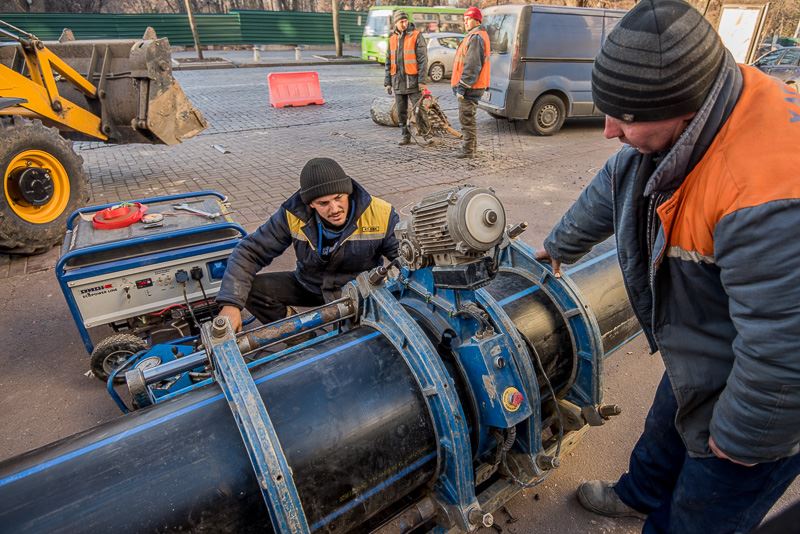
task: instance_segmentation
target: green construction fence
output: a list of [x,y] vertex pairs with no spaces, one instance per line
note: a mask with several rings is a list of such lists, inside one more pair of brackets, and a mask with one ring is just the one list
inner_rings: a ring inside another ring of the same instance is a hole
[[[326,45],[334,43],[331,13],[320,13],[277,11],[233,11],[226,14],[194,15],[202,45],[302,44]],[[35,35],[43,40],[56,40],[64,28],[70,28],[77,39],[140,39],[146,27],[152,26],[159,37],[167,37],[172,45],[194,45],[187,14],[83,14],[61,13],[0,13],[0,19]],[[340,35],[344,43],[360,43],[367,16],[366,12],[341,11],[339,15]]]

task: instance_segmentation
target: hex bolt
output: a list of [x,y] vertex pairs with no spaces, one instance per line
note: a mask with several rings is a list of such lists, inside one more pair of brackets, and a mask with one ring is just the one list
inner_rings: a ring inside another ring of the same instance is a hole
[[528,226],[528,222],[521,222],[516,225],[512,226],[507,232],[507,234],[510,239],[514,239],[526,230]]
[[496,224],[498,217],[497,213],[493,209],[488,209],[484,211],[483,218],[484,223],[488,226],[492,226]]
[[216,317],[213,322],[211,332],[213,338],[217,339],[221,339],[225,337],[227,333],[226,322],[225,318],[221,317]]
[[471,524],[475,525],[479,525],[487,528],[491,527],[494,523],[493,517],[491,513],[485,513],[479,508],[472,508],[468,514],[468,518]]
[[559,458],[551,456],[544,454],[539,454],[536,458],[536,463],[539,468],[545,471],[551,470],[560,467],[560,462]]
[[613,404],[607,404],[605,405],[601,405],[598,410],[600,416],[606,419],[611,418],[609,417],[620,415],[622,411],[620,406]]
[[501,356],[499,356],[495,359],[494,364],[497,369],[501,369],[504,368],[506,363],[504,358]]

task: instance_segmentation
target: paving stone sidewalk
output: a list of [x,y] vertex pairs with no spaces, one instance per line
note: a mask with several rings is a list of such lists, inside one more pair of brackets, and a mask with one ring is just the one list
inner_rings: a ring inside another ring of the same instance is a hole
[[[486,183],[526,174],[535,176],[537,167],[560,160],[564,176],[576,176],[585,170],[570,165],[592,151],[610,153],[609,142],[598,135],[596,123],[586,127],[567,128],[557,136],[549,138],[534,137],[525,132],[523,125],[494,119],[479,110],[479,157],[473,161],[452,158],[459,141],[449,138],[432,147],[398,147],[399,130],[374,124],[368,115],[372,98],[388,98],[382,90],[383,72],[381,65],[339,65],[318,67],[325,105],[278,109],[268,107],[267,72],[295,70],[291,68],[192,71],[175,73],[188,96],[206,117],[211,127],[200,135],[178,146],[108,145],[97,143],[76,143],[90,180],[91,204],[96,204],[208,189],[218,190],[228,196],[236,219],[250,231],[267,218],[297,188],[299,172],[309,158],[323,156],[336,158],[350,175],[367,186],[370,192],[391,200],[397,194],[431,186],[453,184],[471,180]],[[46,254],[28,258],[0,256],[0,278],[7,278],[52,268],[58,257],[57,247]],[[447,84],[431,84],[431,88],[457,129],[456,102]]]

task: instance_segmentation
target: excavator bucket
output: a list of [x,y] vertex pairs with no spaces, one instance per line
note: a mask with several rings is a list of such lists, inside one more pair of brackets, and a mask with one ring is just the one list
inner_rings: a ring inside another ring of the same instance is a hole
[[[193,106],[172,74],[171,56],[168,39],[157,37],[150,27],[142,40],[75,40],[66,29],[60,40],[42,43],[52,52],[96,88],[96,95],[88,95],[73,84],[62,78],[56,81],[59,95],[100,118],[100,130],[110,143],[124,144],[143,143],[172,145],[198,134],[206,128],[207,124],[201,113]],[[22,46],[0,47],[0,62],[23,75],[27,74]],[[63,122],[49,125],[57,127],[65,137],[76,140],[99,140],[73,129]],[[40,117],[46,123],[46,117]]]

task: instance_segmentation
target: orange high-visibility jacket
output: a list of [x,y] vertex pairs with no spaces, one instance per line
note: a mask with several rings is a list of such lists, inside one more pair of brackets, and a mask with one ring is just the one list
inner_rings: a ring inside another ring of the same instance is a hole
[[469,41],[473,36],[477,35],[482,39],[483,45],[484,62],[476,81],[468,87],[471,89],[484,89],[488,88],[490,79],[490,63],[489,59],[490,53],[490,40],[487,32],[480,27],[476,27],[468,33],[457,49],[454,61],[452,77],[451,78],[451,86],[455,87],[460,83],[463,71],[468,48]]
[[[419,29],[406,34],[403,40],[403,53],[404,73],[410,75],[417,75],[418,71],[416,53],[416,44],[417,38],[420,33]],[[398,33],[393,33],[390,38],[389,42],[390,50],[390,73],[393,77],[397,72],[397,57],[398,37]]]

